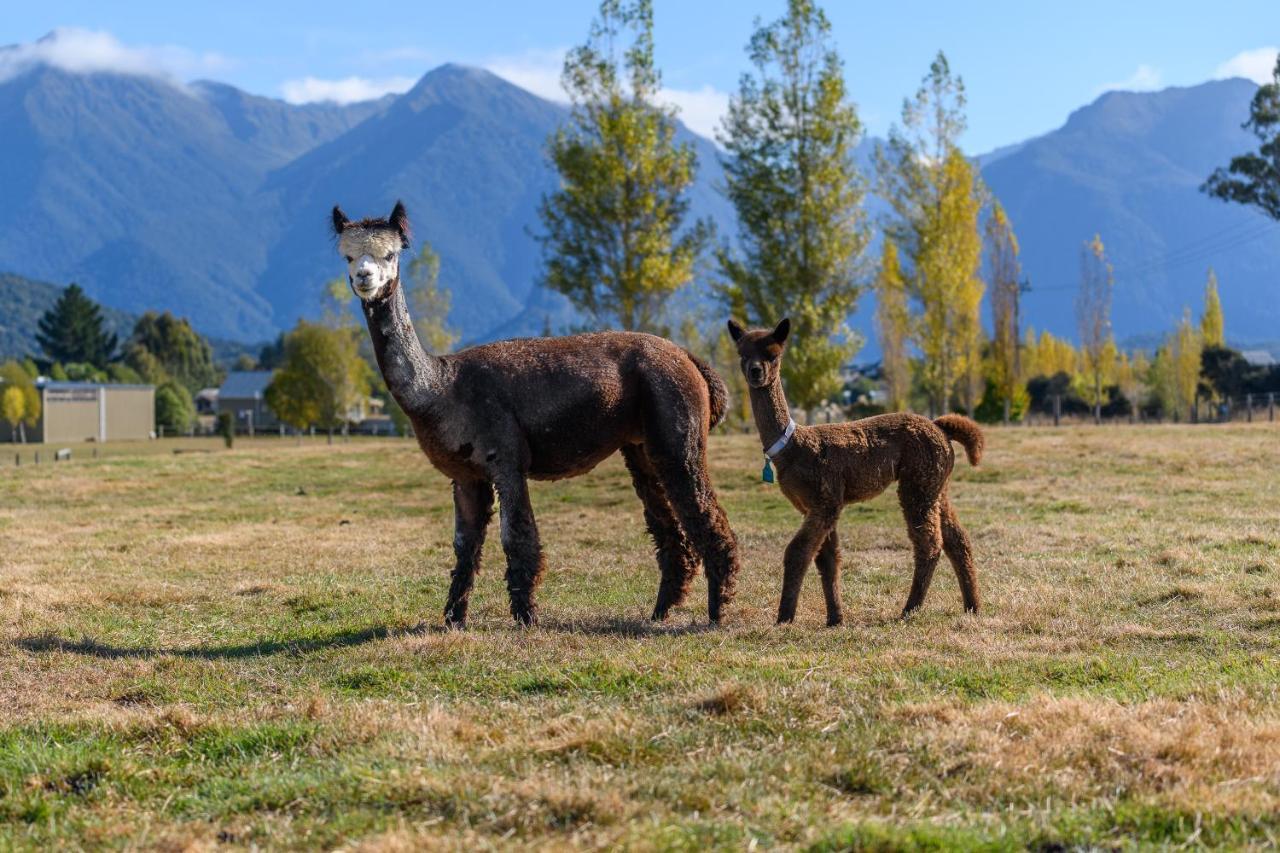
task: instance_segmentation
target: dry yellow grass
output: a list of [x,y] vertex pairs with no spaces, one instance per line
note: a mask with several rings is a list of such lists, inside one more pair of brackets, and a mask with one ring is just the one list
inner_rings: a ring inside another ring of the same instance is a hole
[[624,846],[640,849],[762,846],[840,848],[1095,846],[1270,846],[1280,834],[1280,590],[1280,430],[1261,424],[1223,427],[995,429],[983,468],[958,467],[953,495],[977,551],[985,613],[966,617],[945,563],[919,617],[896,620],[910,580],[910,551],[892,495],[847,509],[844,520],[846,626],[825,630],[816,576],[807,581],[796,626],[774,628],[782,550],[800,520],[775,489],[759,484],[759,448],[748,436],[713,439],[712,473],[742,544],[744,572],[723,630],[706,631],[702,584],[666,626],[646,622],[658,582],[639,507],[618,459],[580,480],[535,486],[534,499],[548,555],[541,628],[521,632],[509,620],[497,535],[490,538],[467,633],[438,630],[453,539],[448,487],[408,442],[253,443],[227,453],[122,455],[5,471],[0,495],[0,844],[203,848],[229,845],[382,850]]

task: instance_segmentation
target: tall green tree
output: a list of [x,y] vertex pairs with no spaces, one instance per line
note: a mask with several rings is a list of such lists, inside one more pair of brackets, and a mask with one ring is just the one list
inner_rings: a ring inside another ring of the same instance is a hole
[[175,380],[167,380],[155,390],[155,420],[158,432],[172,436],[182,434],[190,427],[196,416],[194,401],[186,386]]
[[1011,416],[1014,397],[1023,379],[1020,355],[1020,320],[1021,272],[1018,241],[1003,206],[996,202],[992,206],[986,225],[986,250],[993,328],[991,347],[991,380],[1002,406],[1002,419],[1007,425]]
[[1258,137],[1260,145],[1257,151],[1233,157],[1227,167],[1216,169],[1200,189],[1216,198],[1255,207],[1273,219],[1280,220],[1280,55],[1278,55],[1271,82],[1259,87],[1251,101],[1249,117],[1242,126]]
[[725,192],[738,214],[738,248],[723,246],[717,253],[723,299],[728,309],[754,324],[772,326],[786,315],[792,322],[788,356],[782,365],[789,398],[802,407],[813,407],[839,390],[839,368],[860,348],[861,340],[845,326],[863,288],[863,255],[870,239],[864,209],[865,184],[852,159],[863,128],[846,90],[842,62],[833,42],[828,18],[812,0],[789,0],[785,16],[756,30],[747,47],[752,70],[742,76],[718,139],[724,147]]
[[219,372],[215,364],[211,344],[194,330],[187,318],[178,318],[168,312],[160,313],[148,311],[138,319],[124,349],[124,362],[149,382],[159,385],[171,379],[183,385],[190,396],[203,388],[219,385]]
[[1215,272],[1210,267],[1206,282],[1204,311],[1201,318],[1201,334],[1204,347],[1225,347],[1225,342],[1223,313],[1218,291],[1218,285]]
[[445,353],[450,351],[459,339],[458,332],[447,323],[451,307],[451,293],[439,285],[440,258],[429,242],[424,241],[418,254],[409,262],[404,279],[407,300],[420,341],[430,353]]
[[967,409],[974,410],[981,346],[980,305],[985,286],[979,274],[982,242],[978,222],[985,190],[973,165],[959,148],[958,140],[967,125],[964,113],[966,98],[963,80],[952,73],[944,53],[938,53],[914,98],[904,101],[901,126],[892,129],[888,145],[876,149],[877,178],[881,196],[889,202],[895,214],[886,226],[887,236],[898,244],[917,316],[913,325],[923,367],[921,381],[934,411],[946,411],[953,395],[960,391]]
[[1086,397],[1093,406],[1095,422],[1100,422],[1104,386],[1113,376],[1116,351],[1111,328],[1111,312],[1114,278],[1112,266],[1107,258],[1100,234],[1092,238],[1081,246],[1081,278],[1076,300],[1076,310],[1087,393]]
[[285,338],[283,361],[265,391],[266,402],[279,419],[299,429],[314,425],[326,429],[330,434],[345,421],[351,409],[369,394],[371,370],[359,354],[355,337],[344,330],[301,321]]
[[[657,103],[661,77],[654,63],[653,20],[651,0],[602,0],[586,43],[568,52],[561,81],[573,104],[570,119],[549,139],[549,156],[560,177],[560,188],[542,199],[540,210],[543,232],[538,235],[544,253],[542,284],[565,295],[598,325],[616,323],[629,330],[661,330],[665,300],[694,278],[696,264],[710,237],[709,223],[684,224],[689,205],[687,193],[695,178],[696,158],[692,144],[675,142],[676,109]],[[631,42],[619,60],[614,46],[628,36]]]
[[55,303],[38,322],[37,341],[50,360],[56,362],[89,364],[103,370],[114,354],[118,343],[117,337],[106,330],[100,308],[77,284],[72,283],[64,290]]

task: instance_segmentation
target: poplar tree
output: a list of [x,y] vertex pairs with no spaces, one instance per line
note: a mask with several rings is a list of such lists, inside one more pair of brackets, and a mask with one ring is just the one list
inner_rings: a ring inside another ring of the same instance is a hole
[[1003,421],[1008,424],[1016,390],[1023,378],[1020,355],[1020,317],[1021,273],[1018,242],[1004,208],[997,201],[993,206],[986,225],[986,247],[993,327],[992,348],[992,379],[1003,406]]
[[879,194],[888,201],[896,215],[885,230],[899,247],[908,268],[907,282],[919,315],[915,328],[923,363],[922,381],[934,412],[946,411],[954,392],[961,389],[967,409],[973,410],[981,342],[980,305],[985,286],[979,274],[981,239],[978,222],[983,190],[975,169],[959,148],[958,139],[966,127],[964,81],[952,74],[945,55],[939,52],[915,97],[903,104],[902,125],[891,130],[888,146],[876,151]]
[[899,264],[896,244],[891,240],[884,240],[880,267],[876,282],[877,306],[877,330],[882,353],[881,374],[886,387],[889,411],[902,411],[908,408],[911,385],[911,373],[908,350],[908,342],[910,331],[906,287]]
[[1195,409],[1201,369],[1203,345],[1199,331],[1192,322],[1190,309],[1184,309],[1184,314],[1170,342],[1172,378],[1180,410],[1188,411],[1190,420],[1195,420]]
[[1201,338],[1204,347],[1225,347],[1224,326],[1224,317],[1219,297],[1217,280],[1215,272],[1210,267],[1206,282],[1204,311],[1201,318]]
[[[560,177],[560,188],[543,198],[539,210],[544,232],[537,235],[543,250],[542,284],[566,296],[599,326],[615,322],[625,329],[660,330],[665,300],[692,280],[697,262],[710,237],[710,225],[700,221],[684,227],[689,205],[687,193],[695,178],[696,157],[692,144],[675,142],[676,109],[656,102],[661,83],[654,61],[652,6],[650,0],[603,0],[586,43],[568,52],[561,79],[573,105],[569,121],[549,138],[549,156]],[[613,45],[629,34],[632,40],[619,62]]]
[[416,331],[423,346],[431,353],[448,353],[459,339],[457,332],[447,323],[451,305],[451,292],[439,286],[440,258],[428,241],[424,241],[418,255],[412,258],[407,268],[405,277],[406,295]]
[[738,248],[722,247],[716,254],[723,280],[719,289],[727,309],[753,324],[771,326],[787,315],[793,323],[783,373],[789,398],[804,409],[816,405],[839,390],[839,370],[862,343],[844,324],[854,310],[862,288],[862,258],[870,238],[863,208],[865,186],[852,158],[863,129],[845,86],[842,62],[832,42],[830,25],[823,11],[810,0],[789,0],[785,16],[754,31],[747,48],[753,70],[743,75],[718,138],[724,148],[725,193],[738,213]]
[[1111,309],[1114,278],[1112,267],[1105,254],[1105,246],[1097,234],[1091,240],[1085,242],[1081,249],[1081,279],[1076,301],[1076,310],[1086,391],[1085,398],[1093,406],[1095,423],[1100,422],[1104,386],[1113,374],[1116,351],[1111,330]]

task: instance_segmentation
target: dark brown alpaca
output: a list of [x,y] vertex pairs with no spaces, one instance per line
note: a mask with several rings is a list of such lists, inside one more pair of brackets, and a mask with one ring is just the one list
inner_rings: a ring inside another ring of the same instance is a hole
[[661,579],[652,619],[660,620],[683,601],[700,562],[706,567],[709,619],[715,624],[733,595],[738,565],[736,542],[710,482],[705,459],[708,430],[724,416],[727,394],[723,382],[708,366],[668,340],[647,334],[613,332],[498,342],[439,356],[424,352],[408,314],[398,268],[399,253],[409,245],[407,214],[399,201],[389,218],[351,222],[335,205],[332,222],[354,292],[360,297],[380,369],[390,391],[410,419],[420,446],[435,467],[453,480],[456,564],[445,610],[446,623],[463,627],[496,491],[501,507],[501,533],[512,616],[524,625],[536,622],[535,591],[545,565],[526,480],[555,480],[583,474],[621,448],[655,543]]
[[837,524],[844,505],[874,498],[895,481],[915,556],[914,578],[903,613],[904,617],[921,607],[942,551],[946,552],[958,578],[966,611],[977,612],[980,603],[969,539],[957,519],[946,489],[955,460],[950,441],[962,443],[972,465],[979,463],[985,439],[976,422],[958,415],[946,415],[934,421],[911,413],[887,414],[847,423],[796,427],[791,418],[780,380],[780,367],[790,326],[786,318],[774,329],[745,331],[731,319],[727,326],[737,346],[749,388],[754,418],[767,456],[777,468],[777,480],[785,497],[805,516],[802,526],[785,551],[783,585],[777,620],[781,623],[792,622],[805,571],[816,558],[826,601],[828,626],[843,622],[839,593],[840,555]]

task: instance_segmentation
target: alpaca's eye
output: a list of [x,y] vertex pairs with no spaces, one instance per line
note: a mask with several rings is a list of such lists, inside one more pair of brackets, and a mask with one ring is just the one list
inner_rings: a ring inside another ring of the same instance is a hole
[[351,263],[354,259],[350,256],[344,256],[345,259],[347,263]]
[[387,262],[391,262],[396,254],[392,252],[386,255],[384,259]]

